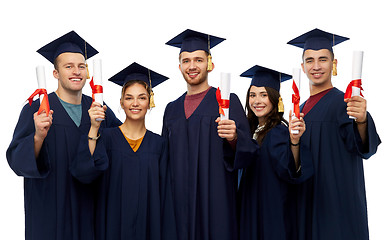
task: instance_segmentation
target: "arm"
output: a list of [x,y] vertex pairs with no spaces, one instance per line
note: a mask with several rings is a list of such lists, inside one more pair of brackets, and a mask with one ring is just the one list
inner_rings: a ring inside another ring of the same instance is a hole
[[[306,127],[305,123],[303,119],[304,114],[302,113],[301,112],[300,119],[296,118],[292,119],[292,111],[289,111],[289,127],[290,140],[291,150],[294,158],[296,169],[300,169],[300,139],[306,129]],[[290,131],[293,130],[298,130],[299,132],[298,134],[294,134]]]
[[101,121],[96,121],[97,118],[101,118],[104,119],[105,117],[105,112],[107,108],[105,104],[105,106],[101,107],[99,103],[95,102],[94,101],[90,109],[88,110],[90,118],[91,125],[88,136],[89,138],[89,149],[92,156],[93,154],[96,146],[96,142],[99,137],[99,128],[101,124]]
[[363,98],[359,96],[354,96],[352,97],[344,100],[347,104],[347,113],[348,115],[356,118],[356,120],[357,128],[363,144],[365,144],[367,140],[367,112],[366,107],[367,109],[367,104],[366,99]]
[[43,145],[44,139],[45,139],[52,124],[53,116],[52,118],[53,112],[53,110],[50,110],[49,115],[47,116],[45,111],[41,112],[38,116],[38,112],[35,112],[34,115],[35,135],[34,133],[34,148],[35,158],[38,158],[41,149]]

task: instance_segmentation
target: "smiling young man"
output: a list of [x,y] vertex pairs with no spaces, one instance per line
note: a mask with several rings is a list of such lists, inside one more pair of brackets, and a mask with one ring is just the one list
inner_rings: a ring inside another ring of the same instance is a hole
[[254,158],[258,148],[255,142],[249,136],[249,126],[242,106],[236,94],[230,94],[230,120],[219,121],[219,107],[216,97],[216,89],[210,86],[208,82],[208,74],[214,67],[211,58],[210,49],[225,39],[220,38],[190,30],[186,30],[171,40],[166,44],[180,48],[179,63],[179,68],[187,84],[187,92],[177,99],[167,105],[164,115],[162,135],[168,139],[169,145],[170,167],[172,178],[172,189],[174,200],[178,239],[225,240],[238,239],[236,207],[237,173],[236,169],[243,167],[244,162]]
[[[87,72],[85,58],[85,51],[89,57],[99,53],[76,33],[72,31],[55,40],[38,50],[40,54],[54,64],[53,76],[58,80],[58,89],[54,92],[47,95],[51,109],[47,117],[45,110],[38,115],[39,100],[33,102],[31,106],[27,105],[23,108],[14,132],[13,138],[6,154],[9,165],[18,176],[24,177],[25,212],[25,239],[30,240],[83,240],[94,239],[93,214],[94,216],[93,199],[94,194],[91,186],[82,184],[73,178],[69,170],[70,164],[76,155],[80,136],[90,130],[90,120],[88,116],[88,110],[92,103],[92,99],[82,94],[82,90],[87,78]],[[120,125],[120,121],[116,118],[111,110],[107,108],[106,119],[101,123],[103,127]]]
[[[301,138],[301,142],[312,151],[314,170],[314,176],[305,183],[299,185],[298,194],[298,213],[299,239],[315,240],[320,239],[342,239],[361,240],[368,239],[367,210],[363,166],[363,158],[368,159],[375,153],[380,142],[373,119],[366,109],[366,102],[364,98],[355,96],[344,100],[344,93],[333,87],[331,79],[333,70],[338,61],[334,59],[332,46],[349,39],[336,35],[315,29],[291,40],[288,44],[303,48],[303,61],[301,65],[303,70],[309,79],[310,97],[300,108],[305,115],[306,131]],[[353,121],[349,116],[357,117]]]

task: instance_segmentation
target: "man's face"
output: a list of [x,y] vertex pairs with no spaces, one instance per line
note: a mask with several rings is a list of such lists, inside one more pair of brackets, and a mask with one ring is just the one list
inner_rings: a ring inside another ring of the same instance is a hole
[[73,53],[68,52],[60,54],[57,58],[57,69],[54,70],[54,77],[58,79],[59,81],[58,89],[73,92],[77,92],[81,91],[86,82],[87,72],[84,56],[79,53]]
[[207,58],[207,54],[205,51],[201,50],[196,50],[198,51],[190,52],[182,52],[180,55],[180,61],[179,68],[187,84],[192,85],[199,85],[205,82],[207,82],[208,74],[207,66],[208,62]]
[[319,87],[319,86],[324,87],[331,83],[331,78],[333,66],[333,58],[332,54],[328,49],[312,50],[309,49],[304,52],[302,67],[304,72],[307,76],[311,85]]

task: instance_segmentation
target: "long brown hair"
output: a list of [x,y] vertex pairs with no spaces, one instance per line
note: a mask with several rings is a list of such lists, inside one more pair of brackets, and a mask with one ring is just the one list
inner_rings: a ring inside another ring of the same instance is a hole
[[[258,134],[257,141],[259,145],[261,145],[266,134],[274,127],[282,122],[288,127],[288,123],[283,117],[284,112],[278,112],[278,106],[280,94],[278,91],[270,87],[265,87],[270,101],[272,103],[273,107],[272,111],[267,115],[266,120],[265,127]],[[259,123],[258,117],[255,114],[251,109],[249,105],[249,102],[251,86],[250,86],[247,92],[245,110],[247,113],[247,118],[249,123],[251,135],[252,137]]]

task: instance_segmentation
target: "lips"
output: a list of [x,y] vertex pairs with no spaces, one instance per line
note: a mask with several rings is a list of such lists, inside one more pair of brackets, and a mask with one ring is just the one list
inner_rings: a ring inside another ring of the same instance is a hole
[[129,110],[133,113],[137,113],[141,112],[141,109],[131,109]]
[[189,77],[194,78],[200,73],[196,72],[189,72],[188,75]]
[[71,81],[75,82],[79,82],[83,79],[79,78],[70,78]]
[[320,72],[316,72],[318,73],[312,73],[311,75],[315,78],[319,78],[324,74]]

